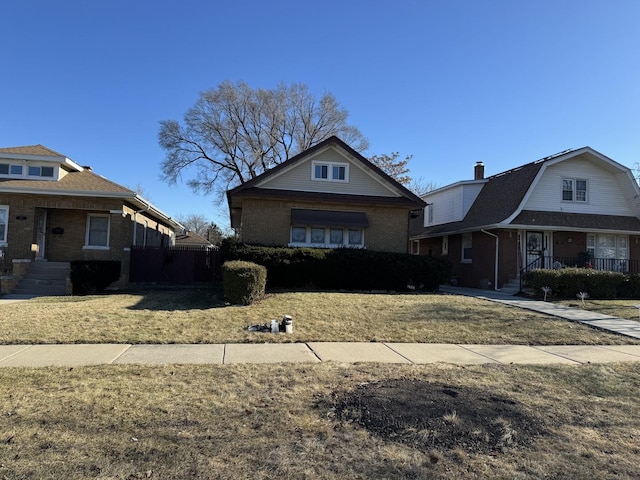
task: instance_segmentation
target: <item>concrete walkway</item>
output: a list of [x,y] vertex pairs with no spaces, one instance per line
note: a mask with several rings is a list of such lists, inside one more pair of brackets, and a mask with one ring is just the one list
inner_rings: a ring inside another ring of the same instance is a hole
[[45,367],[49,366],[66,367],[110,364],[115,365],[133,364],[146,365],[191,364],[206,364],[219,365],[243,363],[259,364],[280,363],[315,363],[329,361],[344,363],[372,362],[402,364],[427,364],[441,362],[455,364],[573,364],[619,362],[640,362],[640,345],[574,346],[475,345],[407,343],[393,343],[313,342],[307,343],[159,345],[103,344],[43,345],[0,345],[0,367]]
[[501,303],[577,322],[606,331],[634,338],[640,340],[640,322],[606,315],[581,309],[561,305],[553,303],[519,297],[491,290],[483,290],[459,287],[441,286],[440,291],[447,293],[476,297],[477,298]]
[[[261,364],[291,362],[298,363],[315,363],[327,361],[346,363],[372,362],[402,364],[425,364],[441,362],[455,364],[573,364],[619,362],[640,362],[640,345],[603,345],[599,346],[565,345],[551,346],[400,343],[309,342],[300,343],[157,345],[104,344],[0,345],[0,367],[86,366],[108,364],[118,365],[129,364],[155,365],[178,364],[231,364],[242,363]],[[540,301],[530,300],[494,291],[446,287],[440,290],[447,293],[471,296],[531,310],[575,321],[608,331],[640,339],[640,323]],[[24,301],[28,299],[3,297],[0,302]]]

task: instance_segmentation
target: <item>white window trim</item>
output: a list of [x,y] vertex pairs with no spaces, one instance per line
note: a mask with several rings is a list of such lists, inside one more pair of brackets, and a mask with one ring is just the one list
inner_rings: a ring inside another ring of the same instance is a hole
[[[24,178],[25,176],[25,166],[22,164],[10,163],[0,162],[1,163],[5,165],[8,165],[9,169],[7,174],[0,174],[0,177],[5,178]],[[13,167],[21,167],[23,173],[19,174],[15,174],[11,173],[11,168]]]
[[[349,164],[347,163],[324,161],[311,161],[311,180],[314,181],[332,182],[343,183],[349,183],[349,177],[350,173]],[[332,179],[333,167],[345,167],[345,179]],[[319,178],[315,176],[316,166],[327,166],[328,170],[328,178]]]
[[9,214],[9,206],[7,205],[0,205],[0,210],[5,210],[6,215],[6,223],[4,231],[4,238],[0,238],[0,246],[4,247],[8,246],[8,236]]
[[[567,177],[562,177],[561,182],[561,201],[565,203],[572,203],[585,204],[589,203],[589,183],[588,179],[584,178],[580,178],[574,177],[575,178]],[[564,190],[563,185],[565,180],[570,180],[572,183],[572,200],[566,200],[562,198]],[[585,182],[586,187],[585,196],[585,200],[577,200],[577,181]]]
[[[330,242],[330,231],[333,229],[339,229],[339,227],[309,225],[305,226],[301,225],[295,225],[290,227],[290,241],[288,245],[290,247],[324,248],[365,248],[365,229],[359,228],[342,227],[343,233],[343,243],[339,244],[334,244]],[[320,228],[324,229],[324,243],[311,243],[311,228]],[[305,242],[295,242],[291,241],[293,228],[305,228]],[[362,244],[349,244],[349,230],[357,230],[361,232],[362,238]]]
[[[87,215],[85,237],[85,245],[83,246],[83,250],[110,250],[110,215],[108,214],[89,213]],[[90,221],[91,217],[98,217],[107,218],[107,245],[89,245]]]
[[[26,172],[26,177],[31,177],[47,179],[56,179],[57,168],[52,165],[27,165]],[[42,176],[42,168],[52,168],[52,175],[48,176]],[[37,168],[39,173],[37,174],[33,174],[28,171],[33,168]],[[24,168],[23,171],[24,173]]]

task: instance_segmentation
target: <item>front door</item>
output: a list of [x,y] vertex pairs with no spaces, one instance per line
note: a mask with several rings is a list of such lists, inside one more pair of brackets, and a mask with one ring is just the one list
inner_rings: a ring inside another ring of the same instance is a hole
[[47,222],[47,211],[43,209],[38,209],[36,213],[36,238],[37,250],[35,258],[36,261],[45,261],[45,245]]
[[524,265],[530,269],[537,268],[544,268],[544,255],[543,232],[527,231],[526,234],[526,265]]

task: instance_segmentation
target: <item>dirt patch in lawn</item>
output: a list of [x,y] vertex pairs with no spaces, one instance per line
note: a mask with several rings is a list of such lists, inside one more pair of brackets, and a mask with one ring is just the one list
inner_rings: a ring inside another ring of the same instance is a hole
[[435,450],[442,451],[461,449],[468,453],[498,453],[507,448],[520,448],[528,446],[545,431],[543,422],[525,411],[516,401],[481,389],[406,379],[392,379],[361,385],[352,392],[336,395],[334,406],[335,417],[338,421],[355,423],[388,441],[400,442],[427,452]]

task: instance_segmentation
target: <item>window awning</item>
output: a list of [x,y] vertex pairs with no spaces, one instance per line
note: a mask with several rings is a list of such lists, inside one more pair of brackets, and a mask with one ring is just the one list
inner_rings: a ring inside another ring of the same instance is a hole
[[367,228],[369,225],[366,213],[362,212],[352,212],[302,209],[291,209],[291,225],[300,225],[335,226],[348,227]]

